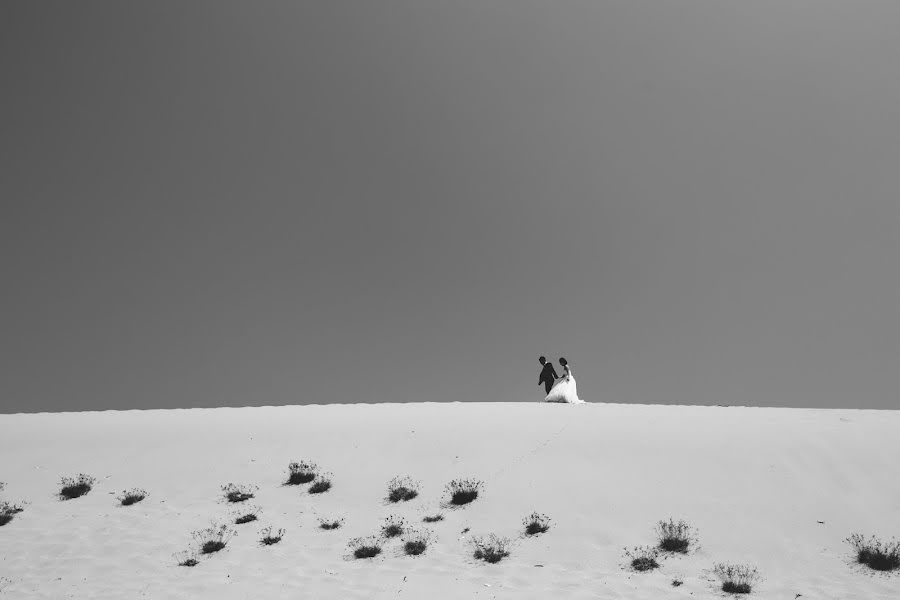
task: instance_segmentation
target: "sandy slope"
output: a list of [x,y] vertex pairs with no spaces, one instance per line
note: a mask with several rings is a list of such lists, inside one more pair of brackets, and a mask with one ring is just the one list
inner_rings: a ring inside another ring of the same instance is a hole
[[[900,597],[900,576],[871,576],[854,564],[844,538],[856,531],[889,537],[900,533],[900,497],[896,445],[900,430],[900,412],[648,406],[600,404],[434,404],[424,403],[21,415],[0,415],[0,480],[8,483],[1,499],[28,502],[26,510],[0,530],[0,576],[12,580],[0,597],[104,599],[141,598],[629,598],[714,598],[723,596],[708,570],[716,560],[756,564],[765,578],[753,597],[777,599],[884,599]],[[376,560],[348,560],[347,539],[377,532],[385,516],[397,513],[414,522],[439,509],[445,483],[454,477],[482,478],[485,492],[473,505],[445,512],[446,520],[429,526],[438,537],[432,547],[418,559],[403,556],[396,541]],[[259,485],[256,502],[263,508],[260,522],[242,526],[227,548],[193,568],[177,567],[171,555],[190,546],[192,532],[216,520],[223,523],[234,508],[221,501],[220,486],[230,482]],[[699,529],[701,548],[692,555],[666,560],[657,572],[638,574],[624,568],[623,547],[653,543],[654,522],[671,516],[687,519]],[[311,459],[334,473],[334,489],[318,497],[282,484],[290,460]],[[515,539],[511,557],[495,566],[473,560],[468,542],[472,535],[492,532]],[[399,507],[384,504],[385,482],[398,473],[422,480],[422,496]],[[64,503],[55,497],[60,477],[83,472],[99,479],[90,495]],[[529,540],[520,536],[522,518],[536,509],[554,520],[550,532]],[[280,545],[260,547],[257,532],[268,523],[288,530]],[[151,495],[133,507],[118,507],[114,495],[137,485]],[[344,517],[345,528],[330,532],[317,529],[317,516]],[[669,584],[675,577],[685,582],[676,589]]]

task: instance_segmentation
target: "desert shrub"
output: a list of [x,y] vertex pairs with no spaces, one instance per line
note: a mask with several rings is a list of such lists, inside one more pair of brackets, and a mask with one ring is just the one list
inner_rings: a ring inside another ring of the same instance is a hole
[[388,491],[387,498],[389,502],[396,503],[402,501],[408,501],[413,499],[418,496],[418,491],[420,486],[418,482],[414,481],[409,477],[398,477],[393,478],[388,484]]
[[473,539],[474,552],[473,554],[474,558],[490,563],[496,563],[509,556],[510,540],[506,538],[501,538],[491,533],[487,538],[481,537]]
[[421,532],[422,531],[406,530],[403,535],[403,546],[405,554],[415,556],[422,554],[427,548],[430,541],[431,534],[427,531]]
[[224,548],[234,535],[234,531],[226,525],[214,526],[194,532],[192,536],[199,545],[201,554],[210,554],[219,551]]
[[4,501],[5,502],[0,503],[0,510],[8,512],[12,514],[20,513],[24,510],[21,505],[16,504],[12,504]]
[[90,492],[96,480],[95,478],[85,474],[79,474],[76,478],[64,477],[61,480],[61,489],[59,493],[60,498],[69,500],[83,496]]
[[[1,592],[8,586],[13,582],[9,579],[5,577],[0,577],[0,592]],[[0,490],[2,490],[2,486],[0,486]]]
[[385,538],[392,538],[403,534],[406,527],[406,522],[403,518],[392,515],[386,518],[381,530],[382,534]]
[[545,515],[535,512],[532,513],[523,520],[526,535],[534,535],[539,533],[543,533],[549,530],[550,526],[550,518]]
[[5,487],[6,484],[4,482],[0,482],[0,492],[2,492]]
[[0,502],[0,526],[6,525],[8,523],[14,518],[14,515],[23,511],[22,507],[18,505],[14,505],[4,501],[5,502]]
[[483,481],[472,479],[456,479],[448,483],[445,489],[450,495],[450,503],[454,505],[465,505],[475,500],[478,496],[480,490],[483,485]]
[[196,552],[192,551],[184,551],[174,555],[177,563],[180,566],[193,567],[199,564]]
[[683,581],[678,579],[676,579],[672,581],[671,584],[673,587],[678,587],[682,585],[683,585]]
[[745,565],[718,563],[713,567],[713,572],[723,583],[721,590],[728,593],[747,594],[751,592],[753,584],[760,580],[760,576],[756,568]]
[[146,498],[147,494],[146,490],[135,488],[129,491],[124,491],[122,496],[117,497],[117,500],[124,506],[129,506],[141,501]]
[[242,502],[254,498],[255,491],[259,489],[255,486],[230,484],[220,487],[223,493],[228,502],[235,503]]
[[307,493],[314,494],[320,494],[326,492],[331,489],[332,485],[330,472],[325,474],[318,475],[309,488]]
[[284,529],[279,529],[277,532],[273,533],[273,528],[270,526],[263,529],[259,532],[261,536],[260,543],[262,545],[272,545],[280,542],[284,534]]
[[256,521],[261,510],[258,506],[247,506],[242,508],[240,511],[233,513],[234,521],[235,524],[245,524],[251,522]]
[[319,525],[320,529],[327,530],[332,530],[340,528],[343,524],[344,520],[342,519],[323,519],[319,518]]
[[439,513],[434,515],[426,516],[422,520],[427,523],[431,523],[438,522],[444,520],[444,515]]
[[308,461],[302,461],[298,462],[293,462],[289,464],[289,470],[288,479],[284,485],[297,485],[309,483],[316,478],[318,471],[318,467],[315,463]]
[[857,554],[857,562],[879,571],[891,571],[900,568],[900,542],[893,540],[889,542],[883,542],[873,536],[867,539],[857,533],[844,540],[853,547]]
[[355,558],[360,559],[367,558],[371,558],[381,553],[383,543],[382,539],[376,536],[369,536],[350,539],[348,546],[352,552]]
[[682,520],[676,522],[671,518],[667,521],[659,521],[655,528],[658,539],[658,548],[664,551],[669,552],[687,553],[696,538],[696,534],[693,528],[689,524]]
[[636,547],[630,550],[626,549],[625,554],[630,560],[631,567],[636,571],[642,572],[652,570],[658,568],[659,564],[657,560],[659,556],[659,549],[655,547],[645,546],[641,547]]

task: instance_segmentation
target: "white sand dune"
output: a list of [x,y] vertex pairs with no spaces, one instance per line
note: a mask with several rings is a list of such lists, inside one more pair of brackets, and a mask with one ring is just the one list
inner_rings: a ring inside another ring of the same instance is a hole
[[[25,510],[0,529],[0,576],[10,580],[0,597],[61,599],[188,598],[242,599],[297,598],[620,598],[634,600],[723,597],[719,582],[708,572],[716,561],[754,564],[764,578],[750,597],[772,599],[890,599],[900,597],[900,575],[874,576],[858,565],[844,539],[854,531],[888,538],[900,532],[900,497],[896,445],[900,432],[900,412],[656,406],[596,404],[423,403],[110,412],[0,416],[0,499],[26,503]],[[191,547],[191,532],[228,519],[236,507],[223,502],[219,486],[232,482],[259,486],[254,503],[263,508],[259,522],[242,525],[227,547],[191,568],[177,566],[172,554]],[[655,543],[654,523],[670,517],[683,518],[699,529],[700,548],[689,555],[665,559],[657,571],[636,574],[629,569],[622,548]],[[406,557],[395,540],[375,559],[351,560],[345,546],[351,537],[377,533],[385,517],[394,513],[437,536],[423,556]],[[333,474],[333,489],[313,497],[302,487],[283,487],[289,461],[311,459]],[[456,477],[474,477],[484,481],[482,496],[465,508],[440,509],[446,483]],[[512,555],[496,565],[472,558],[471,536],[492,533],[513,538]],[[397,474],[421,480],[421,496],[400,506],[385,503],[386,483]],[[91,473],[98,481],[89,495],[65,502],[57,498],[61,476]],[[552,529],[531,539],[522,536],[522,519],[534,510],[551,516]],[[129,507],[119,506],[114,497],[132,486],[147,489],[148,499]],[[267,524],[287,530],[281,544],[262,547],[257,532]],[[331,532],[318,529],[317,517],[344,517],[344,527]],[[441,510],[446,520],[426,526],[422,516]]]

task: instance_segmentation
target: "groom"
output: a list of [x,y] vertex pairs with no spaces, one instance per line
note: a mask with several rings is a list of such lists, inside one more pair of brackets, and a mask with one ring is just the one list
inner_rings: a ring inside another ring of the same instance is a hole
[[554,382],[559,377],[556,372],[551,362],[547,362],[545,356],[540,356],[539,361],[542,366],[542,370],[539,379],[539,385],[544,384],[546,393],[549,394]]

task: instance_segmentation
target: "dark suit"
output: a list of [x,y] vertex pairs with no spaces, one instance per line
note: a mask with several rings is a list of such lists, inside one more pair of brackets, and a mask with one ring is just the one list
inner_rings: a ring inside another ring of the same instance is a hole
[[542,382],[545,386],[546,392],[548,395],[554,383],[558,376],[551,362],[547,361],[543,366],[539,379],[539,386]]

